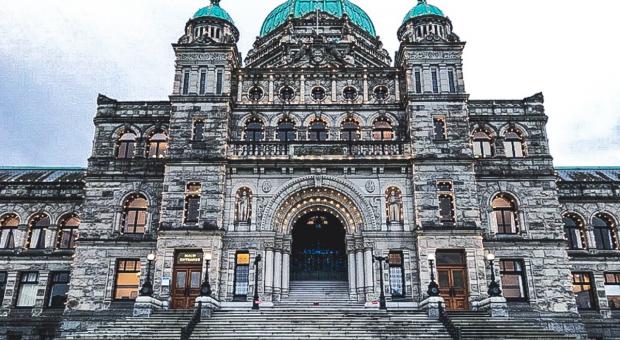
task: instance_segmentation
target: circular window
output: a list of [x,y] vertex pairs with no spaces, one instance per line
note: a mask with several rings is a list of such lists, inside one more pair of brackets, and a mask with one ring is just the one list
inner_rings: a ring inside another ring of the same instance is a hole
[[263,89],[257,86],[255,86],[251,88],[248,93],[248,98],[253,101],[259,101],[263,98],[264,94],[264,93]]
[[312,98],[317,101],[321,101],[325,99],[326,95],[325,89],[321,87],[316,87],[312,89],[311,94]]
[[284,86],[280,91],[280,98],[285,101],[290,101],[295,97],[295,93],[294,89],[288,86]]
[[343,92],[343,96],[345,100],[349,100],[351,101],[357,99],[358,94],[356,89],[355,88],[351,86],[348,86],[344,88]]
[[388,98],[389,94],[389,90],[386,86],[382,85],[378,86],[377,86],[374,91],[375,98],[378,100],[385,100]]

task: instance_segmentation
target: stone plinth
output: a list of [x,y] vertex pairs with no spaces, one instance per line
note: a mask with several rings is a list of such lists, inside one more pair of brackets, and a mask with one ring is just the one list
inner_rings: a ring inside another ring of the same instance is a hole
[[440,305],[441,307],[444,303],[444,299],[442,297],[438,296],[439,297],[429,297],[426,299],[420,302],[420,309],[427,311],[429,318],[434,319],[439,319],[440,315]]
[[509,316],[508,311],[507,300],[503,297],[490,297],[488,298],[473,304],[473,309],[477,311],[482,311],[489,312],[493,318],[503,318]]
[[134,305],[133,314],[134,317],[150,317],[153,312],[164,308],[164,303],[161,301],[152,297],[146,296],[139,296],[136,300]]
[[201,318],[210,318],[212,314],[213,311],[218,310],[222,307],[221,306],[220,301],[209,296],[201,296],[196,298],[195,307],[197,307],[199,303],[202,303],[201,316]]

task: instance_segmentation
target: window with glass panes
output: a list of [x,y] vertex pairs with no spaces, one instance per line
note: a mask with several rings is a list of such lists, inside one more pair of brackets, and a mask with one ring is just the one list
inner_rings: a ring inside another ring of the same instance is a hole
[[57,249],[74,249],[77,236],[78,229],[80,224],[80,220],[78,216],[72,213],[71,215],[64,217],[60,223],[57,238]]
[[207,70],[201,70],[200,72],[200,76],[199,93],[202,95],[206,93],[206,88]]
[[169,145],[168,141],[168,137],[165,132],[157,132],[148,140],[147,151],[147,157],[152,158],[165,158],[167,155]]
[[504,297],[509,301],[527,301],[528,297],[526,275],[524,262],[521,260],[500,260],[500,274]]
[[308,131],[308,141],[325,141],[328,139],[328,135],[327,124],[321,119],[314,119],[310,124]]
[[17,298],[16,303],[16,307],[21,307],[25,308],[32,307],[35,305],[37,295],[39,274],[38,272],[24,272],[19,274],[19,282]]
[[585,225],[582,219],[577,215],[573,213],[568,213],[563,217],[564,227],[565,233],[568,240],[569,245],[569,249],[576,250],[585,249],[586,245],[585,229]]
[[133,259],[126,260],[118,260],[117,263],[115,283],[114,300],[135,300],[138,296],[140,281],[140,276],[141,264],[139,260]]
[[614,272],[610,273],[605,273],[605,288],[606,294],[610,308],[614,310],[620,310],[620,272]]
[[448,181],[438,181],[436,185],[438,193],[439,207],[440,222],[442,226],[453,226],[456,222],[456,209],[454,199],[454,195],[452,182]]
[[148,204],[146,199],[140,195],[133,195],[132,197],[128,198],[125,204],[123,218],[123,233],[128,234],[144,234],[146,229],[146,225]]
[[279,141],[286,142],[292,141],[296,140],[296,134],[295,123],[290,118],[286,117],[280,120],[278,124],[276,132],[276,136]]
[[473,134],[473,148],[474,156],[480,158],[493,157],[492,139],[488,133],[483,131],[478,131]]
[[135,155],[135,149],[136,145],[137,135],[131,132],[124,132],[120,137],[117,142],[117,146],[116,155],[118,159],[132,159]]
[[353,118],[348,118],[341,124],[341,140],[346,141],[356,141],[360,139],[359,123]]
[[455,73],[454,69],[449,69],[448,72],[449,89],[451,93],[455,93],[456,91],[456,84]]
[[373,140],[378,141],[389,140],[393,140],[394,136],[394,132],[392,124],[390,120],[386,117],[381,117],[376,119],[373,123],[373,130],[372,132]]
[[524,157],[524,149],[523,140],[519,131],[512,129],[505,134],[504,139],[504,145],[505,153],[506,157],[511,158],[517,158]]
[[200,120],[196,120],[194,124],[193,135],[193,141],[200,142],[204,140],[205,125],[204,121]]
[[573,291],[576,297],[577,305],[579,309],[589,310],[598,308],[596,306],[594,290],[594,283],[590,273],[573,273]]
[[492,205],[493,211],[498,234],[518,234],[517,211],[516,204],[512,198],[507,195],[501,195],[497,196],[493,201]]
[[388,257],[389,269],[389,275],[390,289],[392,296],[400,297],[405,296],[404,269],[403,252],[390,252]]
[[216,76],[216,94],[220,95],[221,94],[223,93],[223,70],[218,70]]
[[252,117],[247,121],[244,133],[244,137],[245,141],[260,141],[264,139],[264,125],[261,119],[257,117]]
[[189,70],[185,70],[183,76],[183,81],[182,94],[185,95],[189,94],[190,76],[190,72]]
[[199,217],[201,194],[201,183],[189,183],[186,188],[185,207],[185,214],[184,223],[189,224],[193,224],[198,222]]
[[47,237],[50,232],[50,218],[45,214],[41,213],[34,216],[31,220],[29,224],[29,232],[28,243],[27,247],[30,249],[44,249],[48,247],[47,241]]
[[0,249],[15,249],[15,239],[18,228],[20,222],[19,217],[15,214],[11,213],[5,215],[0,218]]
[[67,294],[69,285],[70,272],[52,272],[48,280],[49,284],[48,291],[48,295],[46,305],[47,308],[64,308],[67,298]]
[[238,252],[235,257],[235,270],[234,293],[235,296],[244,298],[247,297],[249,289],[249,278],[250,256],[249,252]]
[[600,250],[613,250],[618,248],[617,240],[617,236],[615,230],[616,228],[615,223],[612,218],[605,214],[600,213],[593,217],[592,221],[593,229],[594,236],[596,244],[596,248]]
[[431,71],[432,83],[433,93],[438,93],[440,92],[439,81],[438,70],[436,69],[432,69]]
[[414,71],[415,91],[415,92],[419,94],[422,93],[422,72],[420,68],[415,68]]
[[433,139],[436,141],[443,141],[447,139],[446,125],[444,117],[434,117],[433,121],[434,125],[433,134]]
[[7,280],[8,276],[7,272],[0,272],[0,306],[2,305],[6,288]]

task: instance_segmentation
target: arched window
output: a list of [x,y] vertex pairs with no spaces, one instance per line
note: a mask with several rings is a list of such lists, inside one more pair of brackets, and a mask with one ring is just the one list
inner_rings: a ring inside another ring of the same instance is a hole
[[564,229],[569,243],[569,249],[577,250],[586,248],[585,224],[582,218],[578,215],[574,213],[567,213],[563,218],[564,225]]
[[144,196],[138,194],[134,194],[125,200],[123,208],[122,227],[122,232],[125,234],[144,234],[146,230],[148,202]]
[[276,136],[279,141],[286,142],[292,141],[296,140],[296,134],[295,123],[288,117],[283,117],[278,123],[276,132]]
[[375,87],[374,92],[375,98],[380,101],[383,101],[387,99],[389,95],[389,90],[386,86],[382,85]]
[[314,87],[311,92],[311,95],[313,99],[317,101],[321,101],[325,99],[326,97],[326,92],[324,88],[320,87]]
[[343,96],[345,100],[350,101],[357,99],[358,95],[358,94],[357,90],[353,87],[352,86],[348,86],[343,89]]
[[489,133],[483,130],[477,130],[473,135],[473,148],[474,156],[478,158],[485,158],[492,157],[494,152],[492,144],[492,139]]
[[346,118],[341,125],[341,140],[348,141],[355,141],[359,140],[361,136],[360,132],[359,123],[353,118]]
[[373,140],[377,141],[392,140],[394,139],[394,133],[392,124],[390,120],[386,117],[378,117],[373,123]]
[[50,220],[49,216],[43,213],[39,213],[31,218],[29,225],[29,235],[28,239],[27,248],[34,249],[44,249],[48,247],[47,240],[48,233],[50,233]]
[[504,194],[498,194],[492,203],[494,219],[496,224],[498,234],[518,234],[518,213],[516,201],[511,196]]
[[326,141],[328,138],[328,133],[327,126],[326,122],[319,118],[315,118],[310,124],[308,131],[308,141]]
[[244,141],[260,141],[264,139],[264,126],[262,121],[257,117],[252,117],[246,122],[246,126],[244,132]]
[[193,135],[193,141],[197,142],[201,142],[204,141],[205,124],[203,120],[198,120],[194,122]]
[[521,132],[515,129],[509,129],[504,136],[504,145],[505,153],[506,157],[511,158],[519,158],[524,157],[524,148],[523,139],[521,136]]
[[147,158],[166,158],[169,144],[168,143],[168,136],[163,132],[157,132],[150,137],[148,141],[147,150]]
[[253,86],[249,91],[248,94],[248,98],[252,101],[258,102],[259,101],[263,98],[264,94],[264,92],[261,87],[257,86]]
[[8,214],[4,215],[0,218],[0,249],[15,249],[16,241],[16,236],[18,228],[20,221],[18,216],[13,213]]
[[289,86],[284,86],[280,91],[280,99],[286,102],[293,100],[295,96],[295,90]]
[[57,241],[57,249],[75,249],[75,242],[77,238],[78,229],[80,225],[80,221],[79,217],[75,214],[71,214],[62,218],[59,224],[59,227]]
[[117,150],[116,155],[118,159],[129,159],[134,158],[134,154],[136,145],[137,135],[131,132],[124,132],[120,137],[117,142]]
[[596,248],[600,250],[611,250],[618,249],[618,241],[616,231],[616,225],[613,219],[609,215],[601,213],[597,213],[593,218],[592,222],[594,235],[594,239],[596,243]]

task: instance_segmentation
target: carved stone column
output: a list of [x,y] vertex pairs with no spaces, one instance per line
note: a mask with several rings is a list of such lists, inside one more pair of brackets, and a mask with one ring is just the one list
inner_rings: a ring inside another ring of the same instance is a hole
[[356,288],[357,287],[356,282],[357,279],[356,274],[356,257],[355,252],[354,250],[350,250],[348,254],[348,274],[349,284],[350,294],[349,292],[350,297],[354,297],[357,295]]
[[265,267],[265,294],[270,296],[273,291],[273,286],[274,264],[274,256],[273,249],[270,248],[266,249],[264,265]]
[[282,281],[281,296],[284,297],[288,297],[289,290],[290,274],[290,254],[289,252],[285,250],[285,251],[282,255]]
[[365,295],[364,286],[365,286],[364,281],[364,254],[362,250],[358,250],[356,253],[356,274],[357,278],[356,283],[356,290],[358,297],[358,298],[364,296]]
[[366,294],[370,294],[374,293],[374,289],[373,256],[373,249],[367,246],[364,250],[364,262],[365,280],[364,284]]
[[282,277],[283,270],[282,261],[282,254],[281,250],[276,250],[274,258],[274,277],[273,292],[274,296],[279,297],[280,291],[281,293]]

